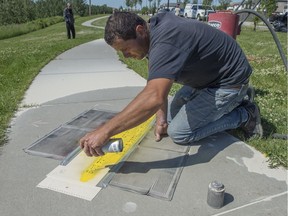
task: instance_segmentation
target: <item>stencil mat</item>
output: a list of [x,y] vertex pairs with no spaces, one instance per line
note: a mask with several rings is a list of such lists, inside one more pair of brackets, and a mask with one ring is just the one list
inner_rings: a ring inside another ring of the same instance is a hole
[[155,138],[154,131],[152,130],[150,130],[146,136],[145,136],[140,145],[142,146],[140,147],[146,147],[158,149],[174,151],[179,152],[186,153],[190,147],[191,146],[186,145],[182,145],[176,144],[169,138],[168,137],[164,138],[159,142],[154,142]]
[[87,132],[91,131],[99,126],[117,114],[108,111],[92,110],[94,109],[88,111],[81,114],[71,121],[59,127],[40,139],[24,150],[27,153],[34,155],[46,157],[55,159],[60,160],[64,159],[79,146],[79,139],[83,137]]
[[[70,154],[63,161],[69,161],[69,163],[65,163],[65,166],[59,166],[49,173],[45,179],[37,185],[39,187],[48,189],[91,201],[94,197],[99,192],[101,187],[95,187],[109,171],[111,166],[112,167],[116,166],[122,160],[128,156],[144,137],[150,129],[154,122],[154,116],[136,127],[118,134],[112,138],[122,138],[124,146],[123,151],[118,153],[108,153],[100,157],[87,157],[80,147],[80,151],[72,151],[73,155],[75,152],[75,157],[71,160]],[[82,130],[81,126],[85,126],[85,130],[93,125],[97,127],[93,119],[100,124],[108,118],[109,114],[103,113],[101,116],[97,110],[97,112],[91,110],[84,114],[81,115],[65,125],[64,129],[71,129],[66,133],[71,134],[69,138],[69,142],[72,142],[71,136],[73,136],[73,130],[72,126],[79,129],[73,129],[75,130]],[[40,141],[46,140],[42,146],[46,146],[49,151],[49,142],[54,145],[51,140],[57,143],[56,146],[62,143],[66,139],[58,139],[57,132],[64,127],[61,127]]]
[[[173,196],[175,190],[186,159],[186,152],[179,152],[162,149],[151,148],[147,147],[142,147],[142,142],[133,153],[129,157],[124,163],[123,161],[123,166],[118,170],[109,183],[109,185],[121,188],[121,189],[138,193],[166,200],[171,200]],[[188,149],[187,145],[185,149]]]
[[[154,121],[154,117],[151,117],[150,119],[138,126],[129,130],[123,132],[117,135],[123,139],[124,147],[123,151],[119,153],[108,153],[101,157],[87,157],[83,151],[82,151],[68,164],[64,166],[57,166],[54,170],[50,172],[44,180],[37,185],[41,188],[46,188],[51,190],[80,198],[91,201],[97,194],[102,186],[96,187],[102,179],[109,172],[111,167],[115,170],[118,162],[129,156],[137,144],[142,140],[145,135],[150,129]],[[117,164],[115,166],[111,166],[111,165]]]

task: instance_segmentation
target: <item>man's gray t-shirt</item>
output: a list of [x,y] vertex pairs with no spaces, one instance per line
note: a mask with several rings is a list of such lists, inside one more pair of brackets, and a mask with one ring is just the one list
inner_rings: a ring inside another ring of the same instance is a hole
[[155,16],[150,19],[150,47],[148,56],[149,60],[149,73],[148,80],[159,78],[166,78],[175,80],[178,83],[196,88],[217,87],[228,87],[247,83],[252,70],[243,52],[235,40],[230,36],[225,33],[206,24],[195,20],[181,18],[176,16],[172,13],[162,13]]

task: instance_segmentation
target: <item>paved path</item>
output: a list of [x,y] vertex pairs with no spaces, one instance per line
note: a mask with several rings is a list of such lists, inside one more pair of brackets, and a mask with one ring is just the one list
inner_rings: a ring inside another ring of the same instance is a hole
[[93,22],[99,20],[109,17],[110,16],[105,16],[97,18],[90,20],[89,20],[81,24],[84,26],[96,28],[104,29],[104,27],[100,26],[98,26],[92,25]]
[[[22,149],[28,146],[51,131],[70,120],[79,114],[96,106],[102,109],[121,111],[145,85],[146,81],[119,61],[115,51],[105,44],[104,40],[96,40],[74,48],[60,55],[43,68],[28,90],[22,104],[31,106],[19,113],[13,121],[9,133],[9,142],[0,149],[0,216],[79,216],[116,216],[132,215],[139,216],[172,216],[176,215],[185,216],[194,216],[221,215],[230,216],[255,215],[259,216],[270,215],[274,216],[287,215],[287,169],[267,169],[267,159],[260,153],[246,144],[225,133],[220,133],[193,144],[189,151],[189,156],[186,161],[172,200],[167,201],[135,193],[124,191],[116,187],[108,187],[103,189],[91,202],[52,191],[36,188],[37,184],[44,179],[49,172],[59,165],[59,161],[28,155]],[[208,185],[213,180],[222,181],[226,189],[224,208],[214,209],[206,204]],[[165,161],[154,160],[154,170],[166,168]],[[148,136],[145,142],[155,146],[153,136]],[[169,137],[161,143],[169,142]]]

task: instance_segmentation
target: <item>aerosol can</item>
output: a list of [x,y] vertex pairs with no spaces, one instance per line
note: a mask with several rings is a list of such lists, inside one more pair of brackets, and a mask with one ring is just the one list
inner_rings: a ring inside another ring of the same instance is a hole
[[123,140],[120,138],[116,138],[118,139],[111,139],[102,147],[102,151],[105,153],[120,152],[124,151],[123,150]]
[[[111,139],[102,147],[102,151],[105,153],[111,153],[122,152],[123,150],[123,140],[120,138],[116,138],[118,139]],[[75,149],[62,160],[60,164],[65,166],[75,157],[81,152],[82,148],[79,146]]]

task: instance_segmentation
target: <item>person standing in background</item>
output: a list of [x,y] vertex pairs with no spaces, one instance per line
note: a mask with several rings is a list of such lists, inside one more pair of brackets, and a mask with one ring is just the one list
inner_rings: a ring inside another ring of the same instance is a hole
[[72,35],[73,40],[75,37],[75,32],[74,21],[74,17],[72,7],[73,6],[69,3],[67,3],[67,7],[64,10],[64,18],[66,23],[67,35],[68,39],[71,39],[71,33]]
[[180,16],[180,8],[178,4],[175,9],[175,14],[176,16]]

